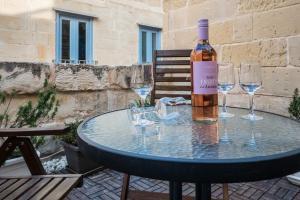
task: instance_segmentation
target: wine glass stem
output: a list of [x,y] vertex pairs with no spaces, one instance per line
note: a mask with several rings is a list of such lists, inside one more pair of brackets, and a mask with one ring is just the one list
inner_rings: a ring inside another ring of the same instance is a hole
[[253,117],[254,113],[254,94],[250,94],[249,100],[250,100],[249,104],[250,102],[250,115],[252,115]]
[[142,118],[145,120],[146,119],[145,110],[145,99],[142,98],[141,101],[142,114]]
[[223,93],[223,101],[222,110],[225,114],[227,112],[226,101],[226,93]]

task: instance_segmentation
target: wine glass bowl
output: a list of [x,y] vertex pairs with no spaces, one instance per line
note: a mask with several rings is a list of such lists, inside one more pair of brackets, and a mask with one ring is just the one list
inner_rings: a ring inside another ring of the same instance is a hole
[[234,66],[231,64],[223,64],[219,66],[218,75],[218,91],[223,94],[222,110],[220,114],[220,117],[225,118],[232,117],[235,115],[227,112],[226,101],[226,97],[227,93],[233,89],[235,85]]
[[241,83],[240,86],[242,89],[243,90],[249,94],[253,94],[253,96],[255,92],[261,88],[261,84],[253,83]]
[[247,92],[249,94],[250,100],[249,105],[250,103],[250,107],[249,109],[250,111],[248,115],[242,116],[242,118],[254,121],[263,119],[263,117],[255,115],[254,110],[254,98],[255,92],[261,88],[262,84],[262,78],[261,74],[262,74],[261,66],[258,64],[253,63],[251,64],[246,64],[242,63],[240,66],[239,77],[239,84],[243,91]]
[[141,86],[137,86],[133,87],[134,92],[139,95],[139,96],[145,104],[145,102],[147,97],[150,93],[151,91],[151,87],[147,85],[139,85]]

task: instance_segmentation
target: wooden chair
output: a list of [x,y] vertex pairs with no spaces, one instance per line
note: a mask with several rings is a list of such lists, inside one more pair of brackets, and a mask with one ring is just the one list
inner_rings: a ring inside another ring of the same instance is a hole
[[14,177],[10,176],[0,175],[0,200],[27,199],[37,199],[59,200],[64,198],[74,187],[81,186],[82,182],[82,175],[47,175],[37,154],[28,136],[34,136],[57,135],[64,134],[70,129],[67,127],[57,127],[52,129],[40,128],[0,129],[0,137],[7,137],[7,138],[0,148],[0,166],[2,166],[7,158],[11,155],[14,150],[18,147],[32,175],[33,176]]
[[153,53],[153,78],[154,84],[151,96],[151,103],[154,104],[155,100],[159,99],[163,97],[176,97],[180,96],[186,99],[191,100],[191,94],[190,63],[190,57],[191,49],[185,49],[183,50],[155,50]]
[[[190,63],[190,56],[192,49],[184,49],[180,50],[155,50],[153,53],[153,74],[154,84],[153,89],[151,95],[151,104],[154,105],[156,100],[165,97],[183,97],[188,100],[192,99],[191,98],[191,89],[192,91],[191,83],[191,79],[190,72],[191,74]],[[122,191],[121,196],[121,200],[126,200],[130,195],[131,191],[129,191],[130,175],[124,174]],[[228,184],[223,184],[223,200],[229,200]],[[153,197],[153,199],[157,199],[157,197]]]

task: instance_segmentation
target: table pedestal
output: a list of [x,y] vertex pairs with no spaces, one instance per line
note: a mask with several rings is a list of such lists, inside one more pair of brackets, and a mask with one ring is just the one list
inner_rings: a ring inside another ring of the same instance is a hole
[[196,183],[195,196],[195,200],[211,200],[211,184]]
[[[207,183],[206,184],[200,183],[196,183],[195,198],[195,200],[211,200],[211,184]],[[182,200],[182,183],[180,182],[169,181],[169,199],[172,200]]]
[[176,182],[170,181],[169,184],[169,199],[172,200],[182,200],[182,183],[180,182]]

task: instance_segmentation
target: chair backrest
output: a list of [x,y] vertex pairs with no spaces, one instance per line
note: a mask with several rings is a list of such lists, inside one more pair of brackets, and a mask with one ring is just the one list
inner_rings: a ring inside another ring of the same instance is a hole
[[159,99],[165,97],[183,97],[189,100],[191,99],[191,90],[190,67],[190,56],[192,49],[184,49],[180,50],[155,50],[153,53],[153,74],[154,84],[151,96],[151,103],[154,104],[156,99]]

